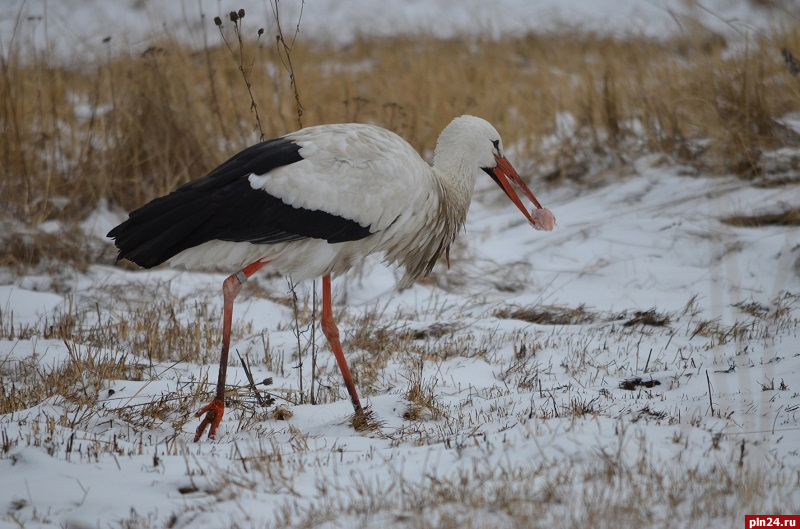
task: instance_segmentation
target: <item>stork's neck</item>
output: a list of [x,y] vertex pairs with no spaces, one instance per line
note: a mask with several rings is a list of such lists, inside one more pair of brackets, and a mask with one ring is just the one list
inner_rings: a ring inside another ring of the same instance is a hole
[[457,144],[447,143],[445,138],[440,138],[435,151],[432,173],[442,189],[444,206],[450,219],[459,229],[463,226],[471,200],[477,176],[477,165],[469,154],[462,151]]
[[440,190],[439,213],[438,217],[439,229],[446,246],[450,244],[462,229],[465,223],[472,196],[476,176],[464,167],[458,169],[448,168],[444,170],[434,165],[432,172]]
[[476,178],[476,165],[471,165],[461,157],[449,155],[446,148],[443,152],[440,138],[434,156],[434,162],[430,172],[438,201],[434,199],[429,204],[434,205],[435,210],[425,215],[425,233],[418,239],[409,238],[413,244],[402,252],[402,257],[389,256],[389,260],[401,260],[406,268],[406,273],[398,287],[403,288],[412,284],[417,278],[428,274],[441,256],[446,254],[450,245],[464,226]]

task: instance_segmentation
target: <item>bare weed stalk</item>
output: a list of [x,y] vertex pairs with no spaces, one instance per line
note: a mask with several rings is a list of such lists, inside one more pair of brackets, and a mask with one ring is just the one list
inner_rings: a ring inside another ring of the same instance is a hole
[[[251,79],[255,58],[255,54],[247,66],[245,63],[245,42],[243,36],[243,20],[245,16],[245,10],[240,8],[237,12],[231,11],[229,14],[229,20],[233,23],[234,31],[237,41],[237,50],[228,42],[222,29],[222,21],[220,17],[215,17],[214,21],[219,30],[224,43],[237,63],[238,69],[242,76],[250,102],[250,109],[256,122],[256,127],[259,132],[261,142],[265,139],[261,118],[258,111],[258,106],[253,95]],[[262,27],[257,33],[259,42],[264,32]]]
[[302,19],[303,9],[305,4],[304,0],[301,0],[301,7],[294,33],[290,42],[286,41],[281,24],[279,5],[280,0],[271,0],[270,2],[277,28],[276,44],[279,56],[283,64],[289,75],[290,81],[290,85],[293,91],[296,108],[297,122],[299,128],[303,127],[302,121],[303,109],[300,98],[299,91],[296,79],[294,66],[292,62],[292,51],[298,34],[300,30],[300,23]]

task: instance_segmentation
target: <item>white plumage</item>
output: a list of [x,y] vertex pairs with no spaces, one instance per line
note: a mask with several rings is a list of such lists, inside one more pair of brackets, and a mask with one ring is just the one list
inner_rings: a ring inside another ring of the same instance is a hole
[[269,260],[274,268],[298,281],[319,277],[329,273],[342,274],[365,256],[397,246],[392,261],[411,250],[408,246],[413,243],[404,233],[417,234],[434,221],[441,198],[441,193],[431,169],[405,140],[390,131],[376,126],[357,124],[334,124],[307,128],[282,137],[300,146],[298,153],[303,159],[293,164],[279,167],[265,174],[249,174],[247,179],[252,189],[263,191],[293,207],[313,211],[322,211],[351,220],[369,229],[372,234],[364,239],[331,244],[321,238],[258,246],[214,240],[183,251],[169,260],[171,265],[181,265],[191,269],[211,265],[224,268],[240,268],[259,259]]

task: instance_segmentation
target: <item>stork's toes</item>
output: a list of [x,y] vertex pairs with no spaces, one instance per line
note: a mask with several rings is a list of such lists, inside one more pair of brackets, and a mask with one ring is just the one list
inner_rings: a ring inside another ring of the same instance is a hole
[[224,402],[222,399],[216,398],[214,400],[196,413],[195,416],[198,417],[205,415],[198,428],[195,435],[194,440],[196,442],[200,440],[206,428],[210,425],[208,436],[209,439],[215,439],[216,430],[222,419],[224,412]]

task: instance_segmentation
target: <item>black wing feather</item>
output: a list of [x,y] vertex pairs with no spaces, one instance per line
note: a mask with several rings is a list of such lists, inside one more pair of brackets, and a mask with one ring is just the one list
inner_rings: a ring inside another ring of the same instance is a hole
[[113,238],[118,249],[118,259],[126,258],[146,268],[158,265],[184,250],[214,240],[271,244],[314,238],[334,243],[363,239],[371,233],[369,227],[362,226],[353,220],[325,212],[293,207],[262,190],[252,188],[248,179],[250,174],[265,175],[276,168],[301,161],[300,147],[288,139],[278,138],[251,146],[222,164],[205,177],[183,185],[168,195],[156,199],[130,213],[127,220],[109,232],[108,237]]

